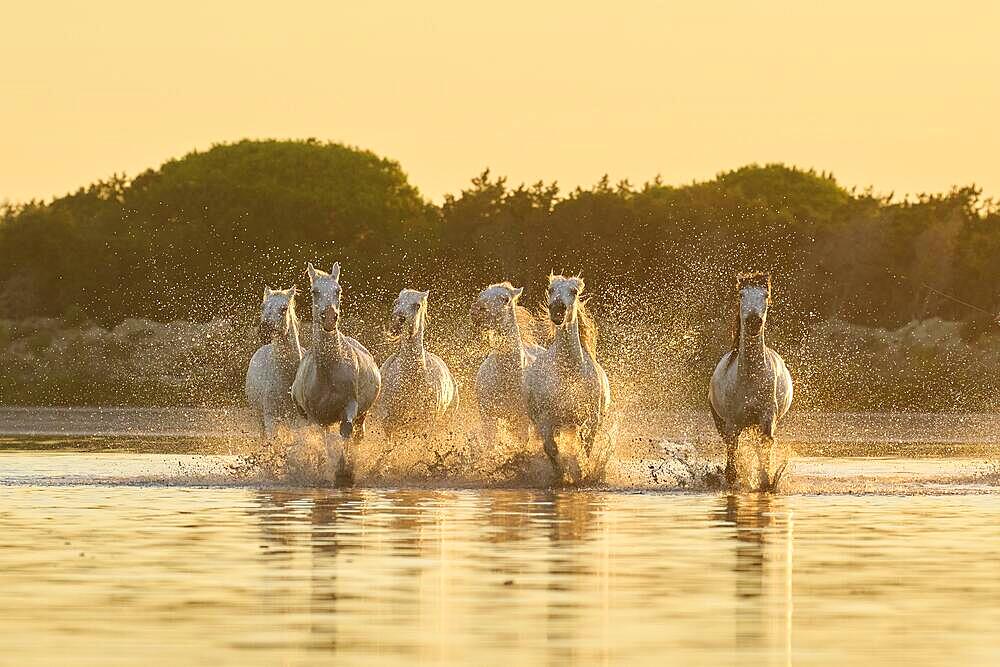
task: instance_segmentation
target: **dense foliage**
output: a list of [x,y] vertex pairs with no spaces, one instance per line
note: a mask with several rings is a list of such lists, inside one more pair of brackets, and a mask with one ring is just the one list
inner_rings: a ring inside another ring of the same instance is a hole
[[[129,180],[117,176],[51,202],[6,206],[0,224],[0,403],[193,403],[238,401],[261,286],[306,288],[305,261],[344,264],[345,304],[353,332],[385,358],[381,328],[393,296],[404,286],[431,290],[431,342],[463,380],[472,377],[481,357],[468,327],[468,306],[482,285],[506,279],[525,287],[524,305],[539,303],[548,271],[583,272],[601,328],[600,351],[619,398],[650,405],[703,407],[705,379],[730,341],[734,310],[734,273],[750,269],[773,271],[776,294],[768,336],[793,367],[799,409],[992,409],[998,393],[997,329],[990,314],[1000,310],[1000,209],[973,187],[901,201],[869,191],[848,192],[830,176],[777,165],[743,167],[707,182],[671,187],[656,180],[639,187],[603,179],[593,187],[562,194],[554,183],[513,187],[486,171],[437,207],[423,199],[396,163],[341,145],[305,142],[245,141],[186,156]],[[310,315],[307,296],[298,313]]]
[[317,142],[245,141],[186,156],[128,180],[117,176],[53,201],[6,207],[0,225],[0,317],[67,316],[112,324],[136,315],[164,321],[229,316],[255,302],[261,284],[304,283],[304,261],[345,261],[347,281],[375,297],[397,290],[405,280],[464,300],[481,284],[505,278],[527,286],[534,299],[549,269],[579,271],[593,279],[598,306],[608,307],[617,294],[646,293],[659,300],[661,291],[698,294],[697,304],[677,300],[711,318],[722,315],[734,272],[750,268],[773,270],[784,308],[803,322],[834,318],[858,324],[892,327],[933,316],[970,322],[970,330],[987,326],[984,313],[942,296],[941,292],[995,313],[1000,305],[1000,210],[972,186],[908,201],[842,189],[831,176],[776,165],[746,167],[686,186],[610,184],[606,177],[593,187],[561,195],[555,184],[513,187],[485,172],[438,208],[423,200],[396,163],[356,149]]

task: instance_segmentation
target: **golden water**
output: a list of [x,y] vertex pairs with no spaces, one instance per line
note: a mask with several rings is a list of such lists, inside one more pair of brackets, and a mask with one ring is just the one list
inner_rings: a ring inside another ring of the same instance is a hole
[[[792,482],[806,487],[781,496],[533,490],[305,490],[244,486],[206,481],[219,462],[213,457],[162,454],[30,452],[8,449],[0,454],[0,616],[3,620],[1,664],[150,665],[180,664],[247,665],[368,664],[861,664],[1000,664],[1000,498],[995,485],[978,483],[976,460],[812,459],[797,462]],[[825,489],[823,480],[869,480],[865,496]]]

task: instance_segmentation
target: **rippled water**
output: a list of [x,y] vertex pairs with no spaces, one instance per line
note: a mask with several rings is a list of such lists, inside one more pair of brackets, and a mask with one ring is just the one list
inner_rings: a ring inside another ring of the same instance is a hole
[[458,664],[843,664],[847,663],[1000,665],[1000,489],[993,459],[966,443],[950,455],[896,455],[881,457],[799,457],[782,495],[687,493],[661,490],[351,489],[302,489],[284,483],[254,484],[226,475],[232,456],[196,453],[152,453],[125,446],[95,452],[93,440],[32,441],[8,437],[0,454],[0,607],[4,664],[231,664],[248,665],[449,663]]

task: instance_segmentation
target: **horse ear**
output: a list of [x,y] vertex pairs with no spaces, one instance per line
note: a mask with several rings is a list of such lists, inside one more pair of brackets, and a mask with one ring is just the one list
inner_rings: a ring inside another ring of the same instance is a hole
[[422,301],[426,302],[428,298],[429,294],[429,291],[419,292]]
[[339,279],[341,271],[341,267],[339,262],[334,262],[334,263],[331,269],[331,275],[334,280],[335,281],[339,282]]
[[290,291],[290,298],[294,299],[297,295],[298,294],[297,287],[298,286],[293,285]]
[[513,290],[512,301],[516,301],[520,298],[523,293],[523,288],[514,288]]
[[265,301],[271,296],[272,290],[268,287],[270,286],[265,285],[263,293],[263,300]]
[[315,280],[317,273],[315,268],[310,261],[307,265],[307,271],[311,284]]

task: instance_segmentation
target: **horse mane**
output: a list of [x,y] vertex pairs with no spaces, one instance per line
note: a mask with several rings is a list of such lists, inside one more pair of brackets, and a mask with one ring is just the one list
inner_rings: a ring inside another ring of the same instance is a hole
[[[383,332],[387,345],[394,347],[398,347],[403,339],[406,337],[406,333],[393,334],[387,327],[383,327]],[[429,319],[428,309],[425,309],[424,316],[424,337],[425,349],[430,337],[429,327],[427,326]]]
[[580,337],[582,346],[590,355],[592,360],[596,361],[596,346],[598,334],[598,327],[595,320],[590,312],[586,307],[585,302],[579,302],[578,317],[580,320]]
[[739,349],[741,327],[741,323],[739,303],[739,295],[741,290],[746,287],[756,287],[764,289],[767,294],[767,304],[771,305],[772,286],[771,275],[766,272],[746,272],[737,275],[736,282],[737,306],[735,312],[735,317],[733,329],[733,335],[732,350],[735,351]]
[[[596,346],[598,334],[598,326],[593,316],[586,307],[585,301],[580,300],[577,305],[577,316],[579,320],[579,331],[581,346],[590,356],[592,360],[596,361]],[[539,307],[539,313],[534,319],[545,326],[546,332],[545,338],[546,344],[550,343],[555,335],[555,326],[548,317],[548,305],[543,302]]]
[[519,305],[515,305],[515,315],[521,340],[523,345],[535,345],[539,344],[541,330],[544,323],[540,322],[528,309]]

